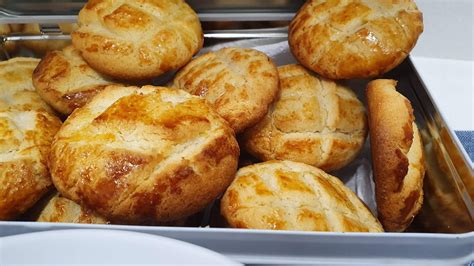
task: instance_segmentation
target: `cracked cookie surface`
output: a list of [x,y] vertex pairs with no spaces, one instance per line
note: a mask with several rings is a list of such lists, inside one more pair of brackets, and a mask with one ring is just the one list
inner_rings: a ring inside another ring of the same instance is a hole
[[68,118],[54,140],[50,157],[50,167],[54,184],[62,195],[100,214],[112,222],[146,224],[174,221],[191,215],[201,210],[225,190],[230,183],[236,171],[239,149],[234,133],[224,120],[207,105],[204,100],[183,91],[161,87],[145,86],[140,88],[111,85],[101,92],[84,106],[75,110]]
[[344,232],[383,232],[382,226],[357,196],[338,179],[313,166],[289,161],[270,161],[256,164],[239,169],[233,182],[224,195],[221,201],[221,212],[231,227],[240,228],[282,230],[317,231]]
[[306,163],[320,168],[326,171],[332,171],[343,167],[353,160],[363,146],[367,132],[367,125],[364,107],[355,94],[350,89],[340,85],[333,81],[316,76],[299,65],[287,65],[278,68],[280,79],[280,92],[267,114],[262,120],[243,134],[242,143],[247,151],[261,160],[289,160]]
[[90,0],[79,13],[78,20],[78,29],[72,33],[72,42],[75,48],[81,51],[84,58],[90,66],[102,73],[118,79],[133,80],[151,79],[171,70],[175,70],[181,67],[191,60],[192,56],[199,51],[203,44],[203,33],[197,14],[182,0],[156,0],[152,1],[136,0],[128,1],[122,0],[118,1],[106,0]]
[[404,60],[413,48],[423,30],[423,21],[422,14],[412,0],[312,0],[306,2],[293,19],[289,27],[289,44],[293,54],[301,64],[327,78],[336,79],[366,78],[380,75],[394,68]]
[[113,80],[97,72],[86,63],[81,56],[79,51],[72,46],[69,46],[61,50],[48,52],[42,59],[33,73],[33,84],[41,97],[56,110],[65,115],[69,115],[74,109],[82,106],[99,91],[103,89],[108,85],[115,83]]
[[237,134],[245,129],[255,124],[264,116],[275,97],[279,89],[277,68],[270,58],[263,53],[253,49],[239,48],[224,48],[217,51],[208,53],[195,59],[178,72],[173,82],[174,87],[185,90],[194,95],[203,97],[230,125]]
[[15,219],[31,207],[48,191],[52,184],[47,165],[47,159],[53,138],[61,124],[60,120],[34,90],[31,79],[32,73],[39,61],[38,59],[17,57],[0,63],[0,185],[0,220],[6,220]]

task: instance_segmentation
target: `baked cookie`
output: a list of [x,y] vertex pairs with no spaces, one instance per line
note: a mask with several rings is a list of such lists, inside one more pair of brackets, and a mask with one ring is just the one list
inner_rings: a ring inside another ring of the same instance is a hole
[[289,45],[293,54],[301,64],[327,78],[336,79],[366,78],[380,75],[396,67],[406,58],[416,43],[419,36],[423,30],[423,22],[422,15],[413,0],[357,0],[335,1],[309,0],[301,8],[293,19],[289,27]]
[[[54,196],[49,199],[41,211],[37,219],[38,222],[49,222],[72,223],[97,224],[109,224],[113,223],[89,209],[82,206],[56,193]],[[179,226],[183,227],[192,226],[198,226],[199,224],[193,223],[196,218],[192,217],[169,222],[156,224],[147,224],[145,225],[162,226]]]
[[31,75],[39,60],[31,58],[16,58],[0,63],[0,184],[0,220],[14,219],[34,205],[51,186],[52,184],[47,165],[47,158],[53,137],[61,125],[61,121],[50,112],[52,112],[36,93],[31,83]]
[[74,46],[81,51],[84,58],[91,67],[104,74],[120,79],[137,80],[153,78],[171,70],[175,70],[183,66],[190,61],[193,55],[197,53],[203,44],[203,35],[198,16],[183,0],[157,0],[153,1],[133,0],[124,0],[116,1],[110,0],[94,1],[90,0],[79,13],[78,22],[78,29],[72,33],[72,41]]
[[43,110],[51,114],[54,114],[53,110],[47,105],[35,91],[31,77],[33,72],[40,60],[35,58],[17,57],[6,61],[0,62],[0,111],[4,111],[13,107],[17,110],[28,111],[32,109],[39,110]]
[[277,68],[270,58],[263,53],[253,49],[239,48],[224,48],[217,51],[208,53],[193,60],[178,72],[173,82],[173,87],[185,90],[192,94],[203,97],[230,125],[236,133],[240,133],[244,129],[257,123],[266,113],[269,106],[275,97],[279,89]]
[[38,64],[40,60],[35,58],[23,57],[17,57],[9,60],[0,62],[0,94],[12,94],[19,91],[26,90],[34,91],[35,90],[32,84],[31,76],[34,70]]
[[57,194],[52,198],[48,202],[44,209],[41,212],[37,220],[39,222],[50,222],[73,223],[98,224],[105,224],[109,223],[107,220],[91,211],[86,208],[84,208],[72,201]]
[[316,76],[299,65],[287,65],[278,68],[280,80],[280,91],[277,98],[264,118],[253,127],[244,132],[241,143],[248,152],[263,161],[275,159],[280,160],[289,160],[306,163],[320,168],[326,171],[336,170],[346,165],[356,157],[364,144],[367,131],[366,120],[363,105],[351,90],[332,81]]
[[231,227],[242,228],[288,230],[346,232],[383,232],[382,226],[357,196],[337,178],[328,174],[317,168],[306,164],[287,161],[270,161],[263,163],[256,164],[239,169],[233,182],[224,195],[221,201],[221,212]]
[[236,171],[239,152],[239,148],[233,131],[221,117],[206,104],[204,100],[180,90],[149,86],[140,88],[110,85],[84,106],[75,110],[68,118],[54,139],[49,163],[54,184],[61,194],[85,207],[91,209],[110,220],[118,223],[149,224],[173,221],[187,217],[203,209],[228,187]]
[[370,134],[371,148],[375,183],[375,189],[379,218],[387,231],[404,231],[410,224],[422,206],[423,198],[423,179],[425,171],[424,162],[423,147],[410,101],[396,91],[396,80],[374,80],[368,84],[366,92],[367,96]]
[[65,115],[69,115],[75,109],[82,106],[98,92],[114,82],[113,80],[100,74],[87,65],[87,64],[82,58],[79,51],[73,48],[73,46],[69,46],[60,51],[53,51],[48,53],[41,61],[33,73],[33,83],[39,95],[50,105],[59,112]]

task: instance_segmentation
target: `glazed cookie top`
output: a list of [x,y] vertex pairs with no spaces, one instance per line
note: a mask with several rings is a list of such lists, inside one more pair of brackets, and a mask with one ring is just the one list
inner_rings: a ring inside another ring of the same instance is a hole
[[302,65],[328,78],[337,79],[366,78],[380,75],[394,68],[403,61],[415,45],[417,40],[423,29],[422,15],[413,0],[310,0],[301,8],[293,19],[289,27],[289,43],[292,52]]
[[315,167],[290,161],[270,161],[263,163],[256,164],[239,169],[233,182],[224,195],[221,204],[221,212],[232,227],[258,229],[346,232],[383,232],[382,226],[357,196],[338,179]]
[[326,171],[330,171],[341,168],[354,159],[363,145],[367,132],[367,125],[364,106],[351,89],[328,79],[322,78],[307,70],[300,65],[293,64],[279,67],[280,90],[276,99],[271,106],[265,117],[254,126],[244,132],[242,142],[247,151],[261,160],[290,160],[310,164]]
[[68,118],[54,139],[49,163],[54,184],[61,194],[85,207],[92,209],[112,221],[131,223],[150,223],[174,221],[191,215],[205,207],[229,185],[236,170],[239,150],[234,133],[224,120],[207,105],[204,100],[180,90],[149,86],[140,87],[130,87],[111,85],[99,93],[84,106],[75,110]]
[[79,28],[72,33],[73,45],[82,52],[84,59],[95,69],[110,76],[121,79],[139,80],[152,78],[170,70],[174,70],[184,66],[203,45],[203,34],[197,14],[182,0],[156,0],[152,1],[136,0],[127,1],[123,0],[118,1],[106,0],[90,0],[80,12],[78,18]]
[[237,134],[246,128],[255,124],[266,114],[268,107],[274,99],[279,89],[278,73],[275,65],[269,57],[263,53],[253,49],[239,48],[225,48],[217,51],[208,53],[195,59],[178,72],[173,82],[173,86],[204,98],[230,125]]
[[83,59],[79,51],[72,46],[69,46],[60,51],[54,51],[50,52],[42,59],[33,73],[33,83],[37,91],[44,100],[60,113],[68,115],[75,109],[82,106],[97,93],[108,85],[113,84],[113,80],[99,73],[90,67]]
[[39,60],[31,58],[14,58],[0,63],[0,184],[0,220],[13,219],[27,210],[45,193],[52,184],[47,167],[47,159],[53,137],[61,125],[61,121],[54,115],[52,110],[41,99],[35,91],[31,81],[31,75]]

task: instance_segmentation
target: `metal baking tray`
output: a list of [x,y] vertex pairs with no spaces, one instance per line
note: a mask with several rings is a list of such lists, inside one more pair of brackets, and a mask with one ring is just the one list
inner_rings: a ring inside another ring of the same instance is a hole
[[[346,264],[350,263],[377,264],[383,263],[418,264],[463,264],[474,261],[474,205],[472,199],[473,187],[468,187],[466,180],[473,177],[472,170],[455,143],[429,94],[409,58],[398,67],[384,76],[400,81],[397,89],[411,101],[415,111],[416,120],[422,134],[427,160],[427,174],[425,178],[425,202],[422,210],[415,220],[409,232],[401,233],[334,233],[211,228],[207,226],[209,222],[201,223],[202,227],[175,227],[44,223],[21,221],[0,221],[0,237],[31,232],[65,229],[93,228],[136,231],[179,239],[211,249],[244,263],[299,263]],[[11,41],[69,39],[68,34],[64,32],[56,25],[58,21],[69,21],[63,17],[56,17],[50,20],[44,17],[40,20],[31,20],[35,17],[8,17],[0,16],[0,23],[42,23],[41,32],[36,34],[11,34],[2,36],[2,41]],[[283,41],[286,36],[286,28],[241,29],[237,23],[237,29],[214,29],[205,31],[206,43],[224,42],[230,39],[266,38],[268,43]],[[352,81],[359,96],[363,94],[366,81]],[[285,20],[280,18],[274,20]]]
[[[306,0],[242,0],[238,1],[218,0],[189,0],[185,1],[192,6],[198,13],[201,21],[260,21],[283,20],[291,20],[295,12]],[[87,1],[83,0],[3,0],[0,7],[0,16],[4,18],[5,23],[30,23],[75,22],[77,14]]]

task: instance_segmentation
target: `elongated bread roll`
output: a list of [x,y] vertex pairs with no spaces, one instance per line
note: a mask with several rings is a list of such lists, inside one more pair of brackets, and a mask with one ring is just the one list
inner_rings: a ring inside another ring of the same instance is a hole
[[374,80],[368,84],[366,92],[367,96],[371,147],[375,182],[376,186],[376,199],[378,208],[379,218],[387,231],[404,231],[410,224],[420,209],[423,201],[423,179],[425,171],[424,164],[423,148],[410,101],[402,95],[396,91],[396,80]]

